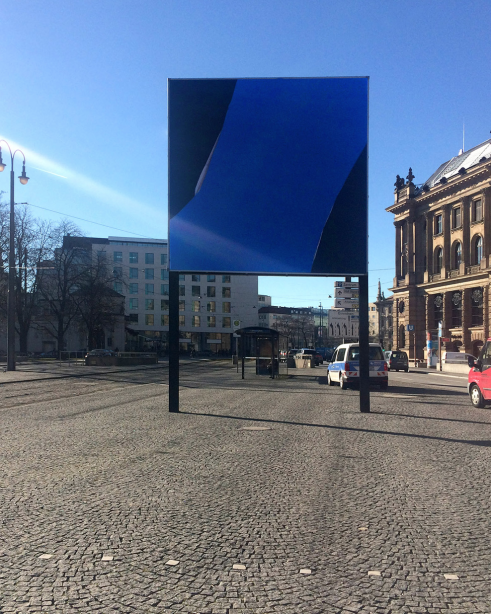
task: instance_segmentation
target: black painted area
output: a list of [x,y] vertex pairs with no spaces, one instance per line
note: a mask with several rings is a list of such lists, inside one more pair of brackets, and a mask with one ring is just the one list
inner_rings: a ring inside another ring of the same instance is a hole
[[169,218],[174,217],[194,196],[197,182],[223,126],[229,105],[232,98],[237,79],[170,79],[168,86],[169,105],[168,116],[169,140]]
[[368,223],[367,216],[367,148],[365,147],[351,171],[344,185],[336,199],[321,236],[312,267],[312,273],[324,274],[329,271],[340,275],[359,274],[366,274],[367,268]]

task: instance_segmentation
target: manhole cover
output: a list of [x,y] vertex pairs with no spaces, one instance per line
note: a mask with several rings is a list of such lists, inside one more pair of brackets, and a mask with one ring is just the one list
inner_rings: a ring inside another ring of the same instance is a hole
[[243,427],[238,430],[258,431],[272,430],[271,427],[253,426],[249,427]]

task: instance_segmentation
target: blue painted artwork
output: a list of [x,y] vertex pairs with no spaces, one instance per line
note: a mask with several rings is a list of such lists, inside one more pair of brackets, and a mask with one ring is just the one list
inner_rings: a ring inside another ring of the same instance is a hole
[[169,249],[171,269],[179,271],[314,275],[358,275],[367,273],[367,178],[368,78],[318,78],[312,79],[241,79],[169,80]]

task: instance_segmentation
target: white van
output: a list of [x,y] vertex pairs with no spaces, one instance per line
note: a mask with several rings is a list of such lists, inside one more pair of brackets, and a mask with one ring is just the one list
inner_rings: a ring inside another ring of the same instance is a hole
[[448,352],[444,351],[442,355],[442,364],[468,364],[469,359],[477,360],[474,356],[470,354],[461,352]]

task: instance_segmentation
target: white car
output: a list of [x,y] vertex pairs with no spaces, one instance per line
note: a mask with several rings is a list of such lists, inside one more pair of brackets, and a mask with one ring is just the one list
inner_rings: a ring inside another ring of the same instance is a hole
[[[327,379],[330,386],[337,384],[344,390],[350,386],[359,386],[359,359],[360,349],[358,343],[341,344],[336,349],[328,366],[327,373]],[[370,384],[374,384],[379,385],[381,389],[385,390],[388,386],[388,366],[384,356],[383,348],[378,344],[372,342],[369,346],[369,376]]]

